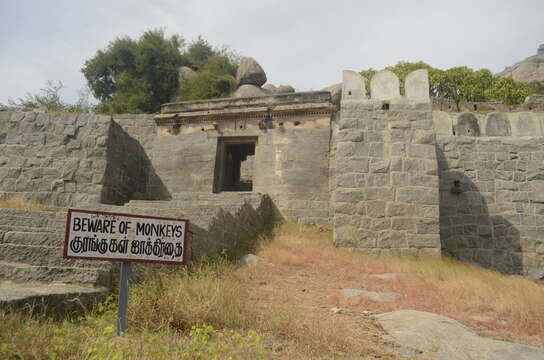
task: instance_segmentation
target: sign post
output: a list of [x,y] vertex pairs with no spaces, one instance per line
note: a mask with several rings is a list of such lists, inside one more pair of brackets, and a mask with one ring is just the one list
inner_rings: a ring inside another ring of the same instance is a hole
[[121,261],[117,330],[117,335],[121,336],[127,330],[126,317],[128,301],[128,293],[131,269],[131,262],[140,262],[182,265],[186,264],[186,257],[188,246],[188,220],[169,218],[69,209],[67,217],[64,250],[64,257],[70,259],[113,261]]
[[130,262],[123,262],[121,265],[120,275],[119,294],[118,314],[117,325],[117,335],[122,336],[126,330],[127,325],[126,316],[127,309],[128,303],[128,295],[131,267]]

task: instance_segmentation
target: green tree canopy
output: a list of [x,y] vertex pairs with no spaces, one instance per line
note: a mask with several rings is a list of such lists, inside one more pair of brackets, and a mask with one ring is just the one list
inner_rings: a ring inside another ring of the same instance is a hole
[[166,37],[163,30],[149,30],[136,40],[126,37],[114,39],[104,50],[98,50],[95,56],[85,62],[82,71],[94,96],[102,102],[96,108],[96,112],[109,113],[151,113],[159,111],[160,105],[170,101],[178,85],[178,70],[180,66],[187,66],[198,72],[204,71],[214,75],[216,85],[207,91],[198,88],[197,94],[187,93],[186,98],[210,98],[228,95],[232,90],[231,86],[237,67],[236,58],[223,50],[217,50],[201,37],[187,45],[181,36],[177,35]]
[[[430,93],[432,97],[454,100],[458,108],[461,101],[480,102],[492,100],[496,100],[510,105],[523,103],[525,97],[531,94],[531,89],[527,84],[516,82],[511,79],[501,78],[494,77],[490,70],[486,69],[474,70],[465,66],[459,67],[455,67],[445,70],[435,68],[421,61],[417,62],[406,62],[402,61],[394,65],[386,68],[396,74],[399,78],[402,90],[406,76],[413,71],[420,69],[427,69],[429,73]],[[360,72],[365,78],[370,79],[376,71],[371,68]]]

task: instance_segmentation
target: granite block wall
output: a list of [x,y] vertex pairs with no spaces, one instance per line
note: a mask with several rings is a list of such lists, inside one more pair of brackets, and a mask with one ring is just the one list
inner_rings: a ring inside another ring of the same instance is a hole
[[29,112],[19,112],[1,111],[0,116],[0,193],[4,196],[16,194],[42,202],[60,205],[75,203],[99,202],[102,189],[102,181],[107,165],[107,142],[111,125],[110,116],[88,115],[56,114]]
[[440,175],[440,228],[443,250],[459,259],[508,273],[529,275],[535,278],[544,277],[544,138],[540,137],[527,138],[507,137],[476,137],[452,136],[438,136],[437,152]]
[[336,134],[334,217],[334,241],[337,246],[355,248],[372,253],[395,253],[440,254],[438,175],[431,107],[428,95],[427,73],[418,72],[407,78],[406,96],[400,96],[398,79],[393,73],[386,71],[378,72],[371,81],[371,98],[367,100],[364,82],[358,73],[345,71],[342,95],[341,113]]

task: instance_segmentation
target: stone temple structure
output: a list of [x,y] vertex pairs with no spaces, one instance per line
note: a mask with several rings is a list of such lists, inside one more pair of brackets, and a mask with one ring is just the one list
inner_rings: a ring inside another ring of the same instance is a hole
[[0,195],[4,197],[21,196],[61,208],[58,212],[0,209],[0,276],[11,279],[107,284],[111,276],[109,263],[70,261],[61,258],[66,207],[189,218],[190,222],[192,256],[226,250],[241,238],[252,235],[275,217],[306,223],[333,223],[335,245],[377,254],[449,255],[462,260],[507,272],[541,278],[544,274],[544,114],[542,104],[529,103],[511,108],[500,104],[464,104],[462,113],[443,103],[434,105],[429,97],[428,74],[421,69],[406,77],[403,94],[397,76],[386,70],[376,73],[366,88],[364,79],[356,72],[344,70],[341,94],[324,91],[311,92],[265,93],[260,96],[170,103],[164,104],[159,115],[77,115],[0,111]]

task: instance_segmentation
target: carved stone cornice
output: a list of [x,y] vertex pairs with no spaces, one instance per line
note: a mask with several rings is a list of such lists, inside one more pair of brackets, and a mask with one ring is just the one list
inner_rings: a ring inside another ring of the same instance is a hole
[[331,102],[330,93],[326,92],[308,92],[306,93],[295,93],[275,95],[257,98],[227,99],[221,99],[164,104],[161,109],[162,113],[154,117],[156,125],[165,125],[219,121],[245,120],[269,118],[281,119],[290,118],[329,116],[337,109]]

